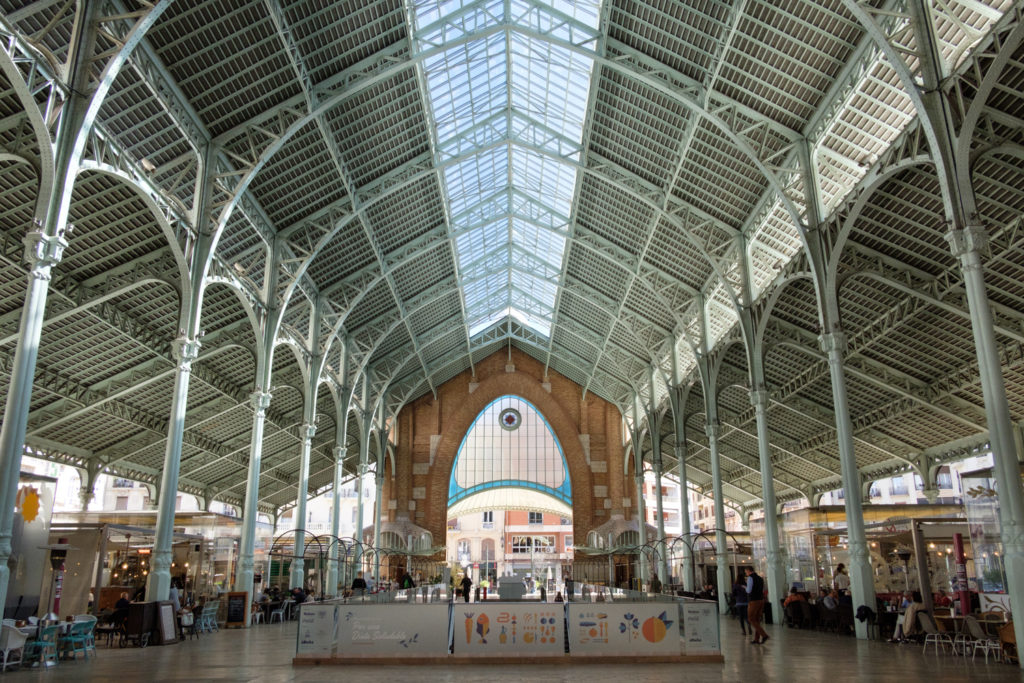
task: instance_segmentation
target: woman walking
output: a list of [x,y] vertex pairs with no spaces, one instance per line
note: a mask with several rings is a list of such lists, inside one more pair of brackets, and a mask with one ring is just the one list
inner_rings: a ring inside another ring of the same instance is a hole
[[749,627],[751,634],[753,631],[749,625],[748,616],[748,595],[744,579],[738,576],[732,590],[732,595],[734,599],[734,607],[736,615],[740,621],[741,629],[744,635],[747,635]]

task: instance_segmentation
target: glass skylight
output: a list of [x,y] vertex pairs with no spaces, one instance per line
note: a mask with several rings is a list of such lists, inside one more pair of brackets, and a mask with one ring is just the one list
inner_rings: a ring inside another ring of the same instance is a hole
[[588,46],[596,38],[600,0],[568,2],[556,0],[498,0],[475,2],[421,0],[414,3],[413,18],[416,51],[433,53],[422,62],[434,126],[436,162],[444,165],[443,177],[470,334],[474,335],[509,316],[544,336],[549,337],[577,178],[574,162],[578,160],[594,63],[586,51],[570,50],[561,43]]

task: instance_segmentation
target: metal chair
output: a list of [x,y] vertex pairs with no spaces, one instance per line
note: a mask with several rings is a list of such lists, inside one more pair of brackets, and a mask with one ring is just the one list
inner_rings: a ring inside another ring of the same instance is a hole
[[31,661],[38,660],[41,666],[56,665],[58,660],[57,639],[60,628],[60,624],[50,624],[42,628],[37,638],[26,643],[25,652],[22,658]]
[[976,657],[977,651],[980,649],[984,651],[986,662],[990,651],[996,653],[997,661],[1002,655],[1002,646],[998,639],[994,639],[987,634],[975,617],[969,615],[965,617],[965,622],[968,632],[972,638],[973,649],[972,660]]
[[197,627],[200,632],[208,632],[219,631],[216,617],[218,609],[218,603],[208,603],[204,605]]
[[[88,656],[90,635],[95,625],[95,620],[91,621],[76,621],[71,624],[67,633],[58,637],[58,649],[60,654],[65,658],[77,659],[77,655],[80,651],[86,659]],[[93,652],[95,656],[95,647],[92,647]]]
[[939,630],[934,619],[931,614],[922,611],[917,613],[918,622],[925,634],[924,648],[922,654],[926,653],[928,644],[931,643],[935,646],[935,654],[938,655],[939,644],[942,644],[943,653],[945,653],[947,643],[952,649],[953,645],[953,640],[948,634]]
[[274,623],[276,617],[279,622],[284,623],[285,619],[285,607],[282,605],[271,611],[268,623]]

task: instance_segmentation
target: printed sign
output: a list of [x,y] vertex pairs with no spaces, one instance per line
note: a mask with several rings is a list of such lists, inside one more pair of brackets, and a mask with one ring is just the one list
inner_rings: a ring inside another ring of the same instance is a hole
[[448,605],[345,604],[338,606],[338,656],[345,658],[375,657],[444,656],[448,653]]
[[679,619],[677,605],[669,603],[570,603],[568,607],[568,634],[570,656],[646,655],[678,655],[680,651]]
[[334,655],[337,648],[338,626],[338,605],[301,605],[298,634],[297,656],[306,656],[329,657]]
[[695,602],[684,602],[681,606],[682,619],[683,647],[684,653],[688,655],[709,654],[720,654],[720,645],[717,603]]
[[454,653],[459,656],[499,656],[506,655],[536,657],[541,656],[564,656],[564,609],[562,604],[529,603],[525,604],[513,604],[455,603],[452,617],[454,624]]
[[1010,597],[1008,594],[996,593],[982,593],[979,595],[981,612],[994,612],[1005,615],[1010,613]]

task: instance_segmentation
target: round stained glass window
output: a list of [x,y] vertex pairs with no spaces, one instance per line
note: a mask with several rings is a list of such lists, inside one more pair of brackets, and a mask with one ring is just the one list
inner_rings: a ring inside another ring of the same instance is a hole
[[502,428],[508,431],[513,431],[519,428],[522,421],[521,414],[515,408],[509,408],[502,411],[499,416],[499,422]]

